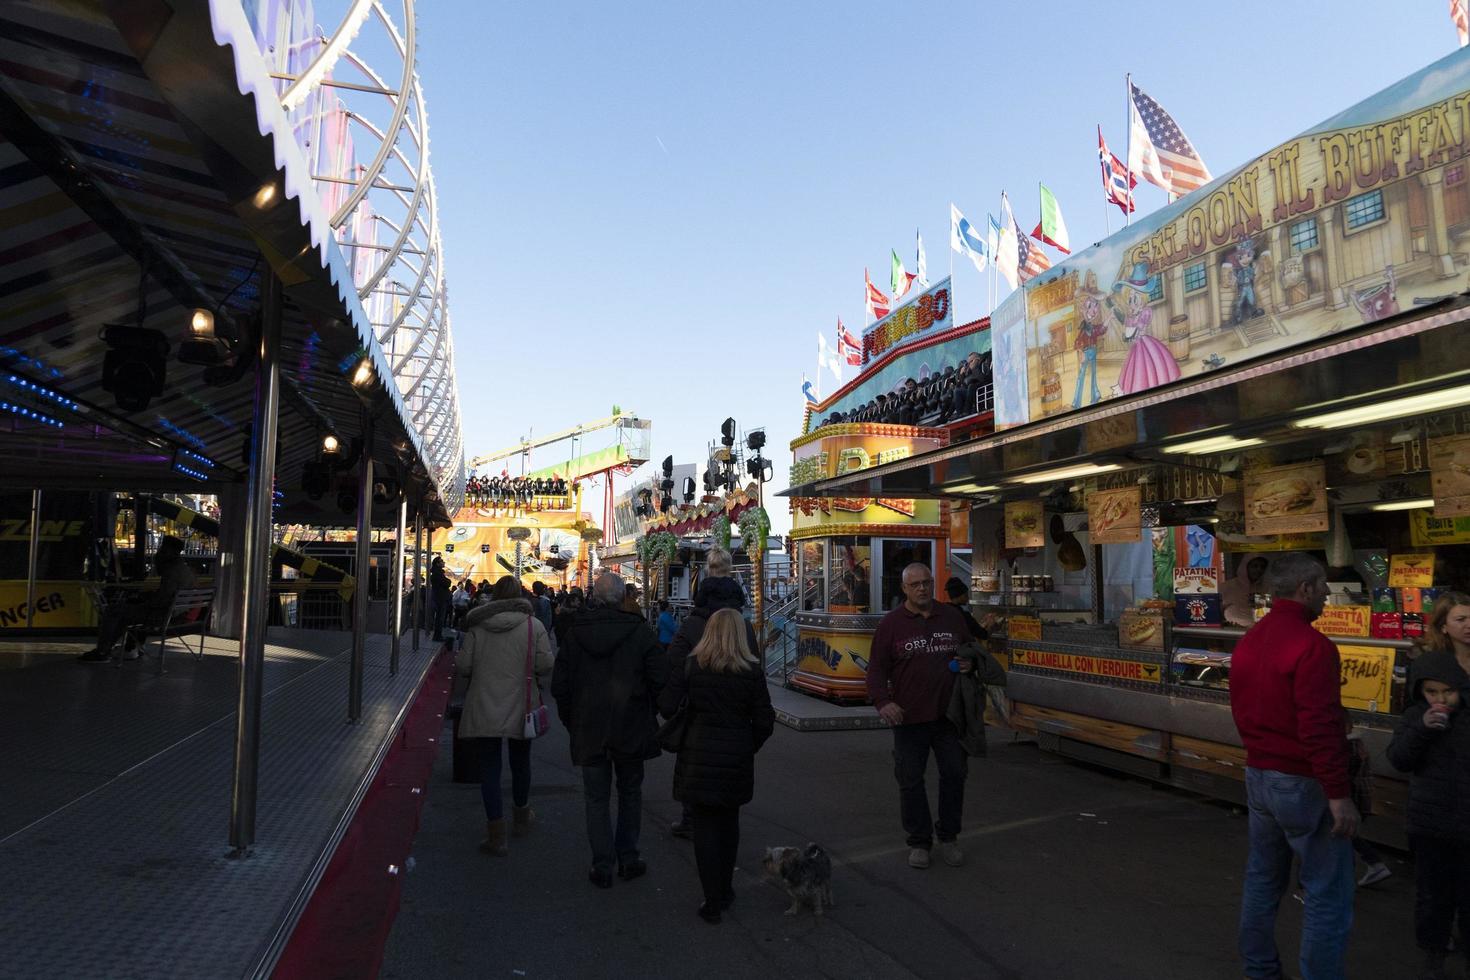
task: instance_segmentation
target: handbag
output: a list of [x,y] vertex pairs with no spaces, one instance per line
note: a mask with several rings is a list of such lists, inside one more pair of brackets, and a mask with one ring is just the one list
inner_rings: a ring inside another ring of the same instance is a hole
[[679,753],[684,747],[690,724],[688,695],[680,701],[673,714],[659,726],[655,733],[655,739],[662,749],[671,753]]
[[532,708],[532,692],[534,681],[534,629],[532,621],[528,616],[528,637],[527,646],[525,712],[523,726],[523,738],[528,740],[537,738],[549,730],[549,711],[544,703]]

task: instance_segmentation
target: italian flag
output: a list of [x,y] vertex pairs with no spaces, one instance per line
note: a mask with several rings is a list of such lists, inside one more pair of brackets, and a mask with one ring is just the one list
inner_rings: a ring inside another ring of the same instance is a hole
[[1069,237],[1059,206],[1053,194],[1044,185],[1040,185],[1041,220],[1031,236],[1051,246],[1066,254],[1070,254]]

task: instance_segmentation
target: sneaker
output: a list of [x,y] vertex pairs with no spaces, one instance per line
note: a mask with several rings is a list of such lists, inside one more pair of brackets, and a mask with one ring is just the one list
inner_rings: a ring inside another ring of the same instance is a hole
[[1358,886],[1363,887],[1373,885],[1391,876],[1393,872],[1383,863],[1377,863],[1368,866],[1365,872],[1358,882]]
[[718,907],[711,906],[709,903],[703,903],[698,907],[697,912],[701,919],[710,924],[720,924],[721,920],[721,913]]
[[588,878],[593,885],[601,889],[610,889],[613,885],[613,880],[612,871],[593,867],[589,872]]
[[911,868],[918,869],[927,869],[930,865],[930,854],[928,848],[914,847],[910,852],[908,859],[908,863]]
[[121,660],[126,661],[137,661],[140,657],[140,653],[138,647],[127,647],[121,655]]
[[77,661],[84,663],[98,663],[109,662],[111,658],[110,652],[97,649],[93,649],[78,656]]
[[647,871],[647,864],[641,859],[635,859],[625,864],[620,864],[617,874],[619,878],[625,881],[631,881],[644,875]]
[[684,839],[691,839],[693,835],[693,829],[691,825],[680,820],[670,825],[670,832],[674,837]]
[[1293,898],[1299,903],[1305,905],[1305,898],[1304,891],[1300,890],[1293,891]]
[[940,842],[939,850],[941,858],[945,864],[951,867],[961,867],[964,863],[964,854],[956,841]]

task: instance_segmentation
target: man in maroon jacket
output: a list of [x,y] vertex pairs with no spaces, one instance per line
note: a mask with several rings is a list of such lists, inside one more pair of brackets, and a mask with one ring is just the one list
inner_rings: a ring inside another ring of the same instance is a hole
[[[939,838],[941,858],[950,866],[962,866],[964,856],[956,841],[960,829],[967,759],[956,728],[945,716],[958,672],[970,672],[974,662],[956,655],[960,646],[972,637],[957,607],[934,602],[934,578],[929,567],[916,562],[903,569],[902,586],[906,601],[885,615],[874,634],[866,676],[868,694],[884,720],[893,728],[896,778],[899,784],[901,819],[910,849],[909,866],[918,869],[928,868],[935,836]],[[924,780],[930,749],[934,752],[939,775],[938,820],[933,823]]]
[[1275,940],[1276,912],[1288,886],[1293,854],[1299,859],[1305,906],[1300,958],[1303,980],[1340,980],[1344,975],[1344,952],[1353,917],[1354,881],[1351,841],[1361,819],[1352,801],[1340,690],[1339,654],[1334,644],[1310,625],[1321,614],[1328,591],[1324,566],[1309,555],[1293,553],[1276,560],[1270,569],[1273,609],[1234,646],[1229,680],[1232,714],[1246,751],[1246,786],[1249,809],[1249,852],[1243,891],[1238,943],[1248,978],[1280,978],[1283,972]]

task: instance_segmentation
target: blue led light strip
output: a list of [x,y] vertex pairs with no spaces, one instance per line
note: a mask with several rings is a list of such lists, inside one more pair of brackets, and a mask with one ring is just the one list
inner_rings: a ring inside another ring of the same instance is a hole
[[0,409],[39,423],[57,428],[64,428],[64,424],[60,420],[20,405],[0,400]]
[[217,464],[211,459],[205,456],[185,448],[180,448],[179,453],[196,461],[206,467],[211,469],[215,468]]
[[74,411],[79,410],[79,404],[54,390],[34,383],[17,375],[11,374],[6,379],[9,383],[38,396],[54,402],[61,406]]
[[173,466],[175,470],[203,482],[207,482],[209,478],[208,474],[176,461]]

